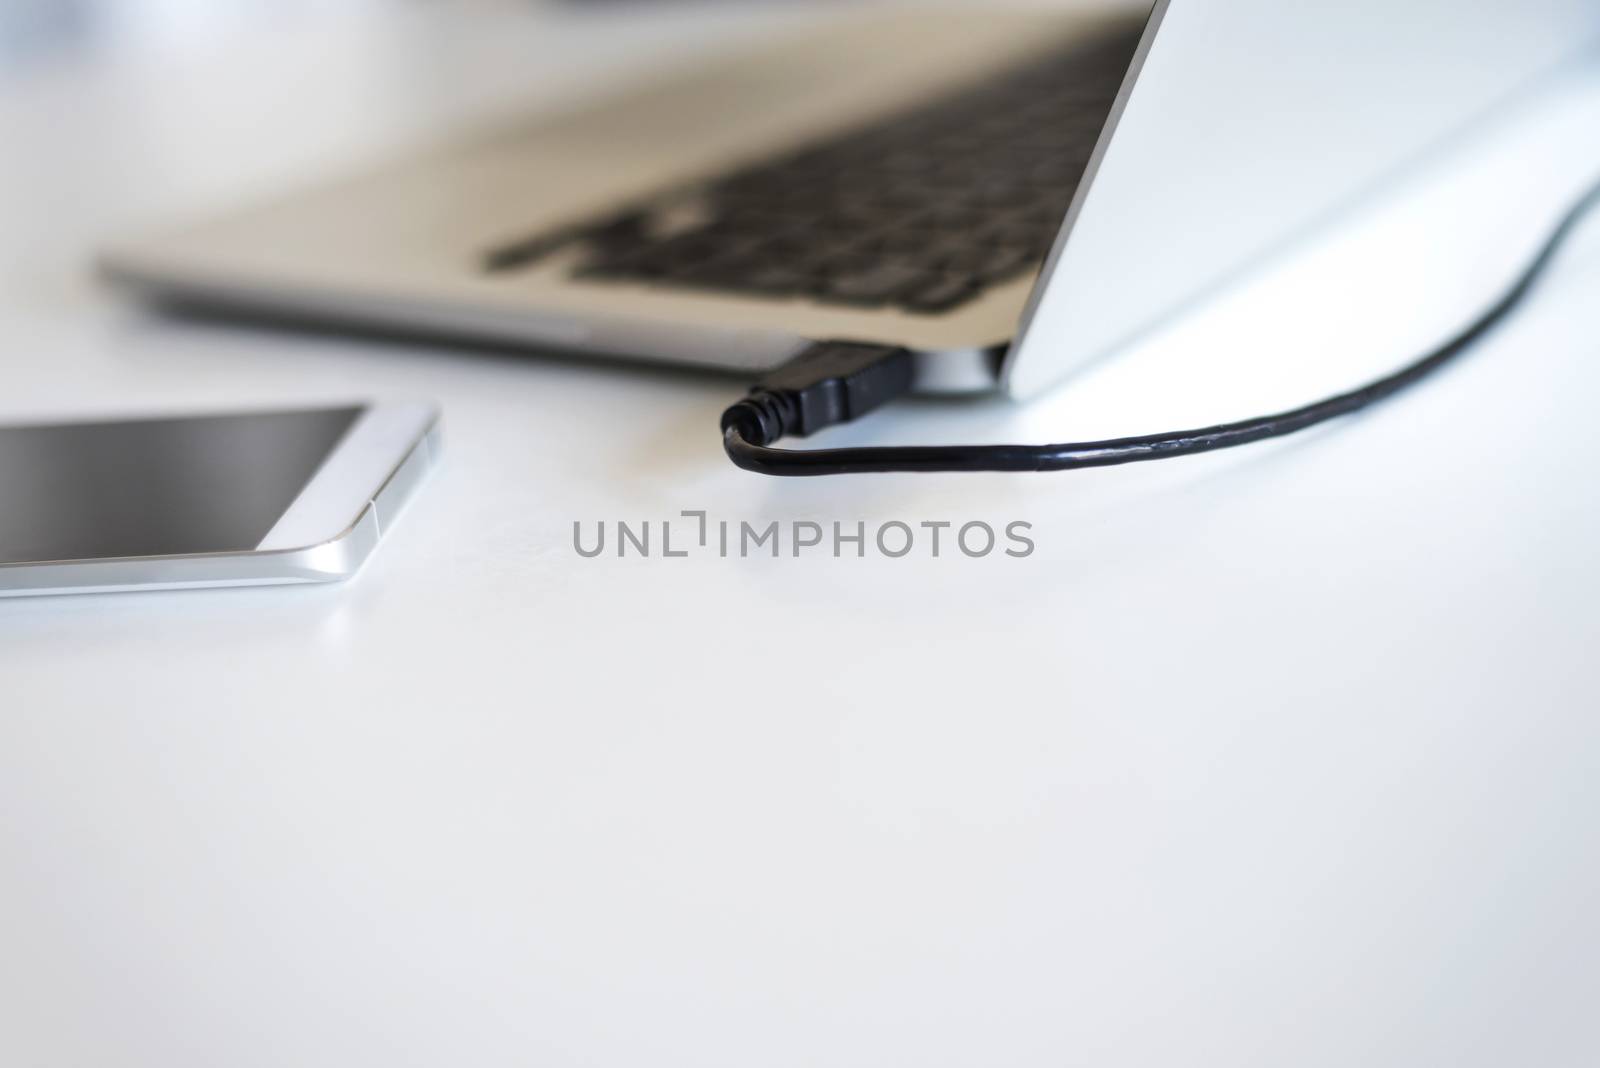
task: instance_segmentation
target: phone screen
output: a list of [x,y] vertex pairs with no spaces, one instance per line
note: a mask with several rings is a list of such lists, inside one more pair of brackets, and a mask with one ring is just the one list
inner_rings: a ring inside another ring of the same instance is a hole
[[0,427],[0,564],[253,550],[261,542],[362,413],[361,407],[86,423]]

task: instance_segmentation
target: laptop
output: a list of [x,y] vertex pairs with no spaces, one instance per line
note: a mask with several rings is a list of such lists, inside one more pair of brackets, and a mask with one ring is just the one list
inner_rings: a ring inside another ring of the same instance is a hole
[[1291,5],[1278,0],[1162,0],[1024,11],[883,9],[842,15],[824,29],[699,62],[567,112],[469,133],[371,172],[116,245],[102,259],[109,276],[161,301],[430,336],[761,373],[818,339],[905,345],[915,353],[917,389],[1034,394],[1105,354],[1398,171],[1600,37],[1600,5],[1590,0],[1363,0]]

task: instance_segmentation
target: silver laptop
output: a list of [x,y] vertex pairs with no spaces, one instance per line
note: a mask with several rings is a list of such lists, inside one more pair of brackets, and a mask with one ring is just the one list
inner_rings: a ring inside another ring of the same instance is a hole
[[1161,0],[1155,4],[1009,13],[897,10],[844,17],[827,31],[708,61],[570,112],[470,134],[382,169],[107,250],[107,273],[156,297],[321,322],[761,372],[817,339],[894,343],[918,353],[918,388],[1032,394],[1103,354],[1396,171],[1600,37],[1598,0]]

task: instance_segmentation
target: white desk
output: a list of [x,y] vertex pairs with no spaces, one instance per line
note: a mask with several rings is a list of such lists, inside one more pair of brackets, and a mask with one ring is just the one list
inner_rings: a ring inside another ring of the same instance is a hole
[[[1526,311],[1440,380],[1362,418],[1278,446],[1076,475],[763,481],[726,464],[713,426],[738,384],[717,378],[156,318],[98,290],[83,267],[102,236],[325,174],[542,93],[553,102],[632,62],[801,15],[598,7],[596,11],[356,12],[184,45],[71,51],[0,78],[0,416],[405,394],[437,397],[445,409],[449,457],[360,578],[349,586],[0,601],[0,1065],[842,1066],[1594,1064],[1600,877],[1600,624],[1599,226],[1588,229]],[[1370,364],[1306,359],[1339,340],[1316,291],[1268,280],[1198,312],[1140,350],[1022,413],[997,402],[905,404],[836,440],[1056,440],[1226,417],[1352,380],[1421,342],[1396,331]],[[669,519],[688,508],[733,521],[1030,521],[1033,556],[580,558],[571,547],[573,521]],[[1311,314],[1303,345],[1222,390],[1198,360],[1228,357],[1246,325]],[[624,431],[596,436],[598,410]]]

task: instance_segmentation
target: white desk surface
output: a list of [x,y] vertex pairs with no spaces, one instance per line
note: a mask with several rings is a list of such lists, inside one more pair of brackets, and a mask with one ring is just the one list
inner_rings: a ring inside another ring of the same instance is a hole
[[[801,16],[757,8],[354,8],[167,43],[102,39],[0,74],[0,417],[398,395],[434,396],[445,409],[448,459],[357,581],[345,586],[0,601],[0,1064],[20,1066],[676,1065],[1580,1065],[1598,1061],[1600,618],[1599,226],[1578,240],[1530,306],[1455,369],[1392,405],[1296,441],[1179,462],[1068,475],[765,481],[727,465],[713,427],[738,383],[712,377],[159,318],[97,288],[84,264],[104,236],[332,173],[478,117],[572,96],[626,66]],[[1397,317],[1367,361],[1340,363],[1339,327],[1384,317],[1336,310],[1289,271],[1209,304],[1135,352],[1023,412],[998,402],[905,404],[838,440],[1057,440],[1223,418],[1353,380],[1421,343],[1427,317]],[[570,547],[573,521],[668,519],[687,508],[737,520],[1032,522],[1032,557],[582,559]],[[1218,386],[1213,365],[1252,348],[1277,354]]]

